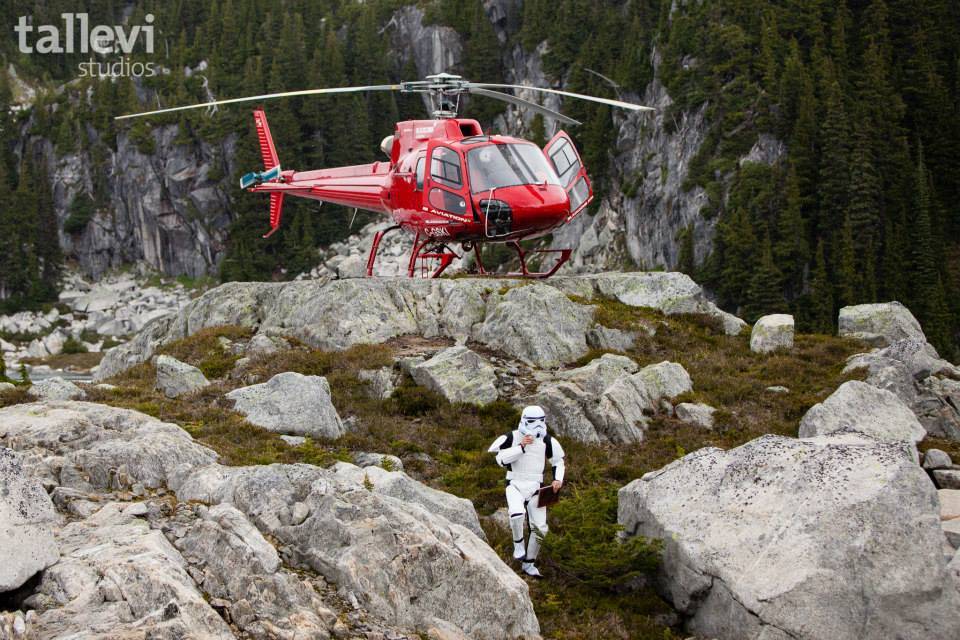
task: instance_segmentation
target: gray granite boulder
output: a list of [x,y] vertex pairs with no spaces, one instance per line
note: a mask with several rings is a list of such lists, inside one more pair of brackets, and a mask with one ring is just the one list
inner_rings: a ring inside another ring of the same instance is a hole
[[768,353],[792,348],[794,340],[794,320],[792,315],[784,314],[773,314],[760,317],[754,325],[751,333],[750,342],[751,351],[759,353]]
[[298,638],[327,638],[338,616],[321,601],[315,589],[291,571],[281,571],[281,561],[277,552],[245,515],[230,504],[223,503],[210,507],[198,506],[200,516],[174,544],[187,562],[196,566],[192,575],[207,596],[229,603],[230,619],[247,634],[258,639],[285,637]]
[[926,432],[911,410],[895,394],[859,381],[847,381],[824,401],[811,407],[801,420],[799,430],[800,437],[829,436],[852,438],[870,438],[884,442],[916,444],[926,436]]
[[951,468],[952,464],[952,461],[948,453],[938,449],[930,449],[925,452],[923,459],[923,468],[928,470],[947,469]]
[[639,369],[634,361],[624,356],[606,354],[581,367],[556,373],[555,378],[542,382],[533,395],[523,398],[519,404],[537,404],[545,408],[549,427],[559,435],[588,443],[615,442],[636,442],[643,439],[643,432],[650,420],[649,415],[659,410],[668,399],[692,390],[692,380],[680,364],[664,362]]
[[33,384],[28,388],[27,393],[31,396],[40,400],[50,400],[48,401],[82,399],[86,397],[86,392],[74,383],[61,377],[51,377],[37,382]]
[[619,493],[618,520],[627,535],[641,535],[664,540],[664,555],[657,589],[687,618],[688,632],[720,640],[861,640],[865,638],[900,638],[904,640],[947,640],[960,636],[960,594],[946,569],[935,489],[924,471],[902,453],[901,445],[868,440],[846,443],[823,437],[801,440],[769,435],[728,451],[712,448],[698,450],[623,487]]
[[495,385],[497,380],[494,368],[487,360],[465,346],[457,345],[441,350],[424,362],[411,367],[410,374],[419,385],[435,391],[451,402],[461,402],[481,405],[490,403],[497,399],[498,393]]
[[650,420],[649,414],[661,409],[662,402],[693,389],[692,380],[684,368],[676,363],[664,361],[660,363],[642,368],[636,373],[621,377],[603,391],[597,407],[595,424],[600,424],[606,437],[614,442],[637,442],[643,440],[643,434]]
[[162,392],[167,398],[175,398],[208,386],[210,382],[198,368],[178,360],[168,355],[161,355],[156,358],[156,389]]
[[714,414],[717,410],[709,405],[701,403],[678,403],[675,408],[675,416],[681,421],[708,429],[712,429],[714,425]]
[[855,305],[841,308],[839,314],[839,335],[863,340],[875,346],[883,347],[904,339],[927,341],[920,324],[909,310],[899,302],[894,302]]
[[53,564],[59,557],[58,548],[53,536],[53,528],[57,523],[57,518],[50,498],[37,478],[30,476],[24,468],[22,455],[8,448],[0,447],[0,593],[17,589],[35,574]]
[[325,378],[320,376],[307,376],[293,372],[284,372],[274,376],[265,383],[239,388],[226,394],[226,398],[235,401],[234,408],[245,416],[253,424],[278,433],[335,439],[344,434],[346,430],[332,402],[329,384]]

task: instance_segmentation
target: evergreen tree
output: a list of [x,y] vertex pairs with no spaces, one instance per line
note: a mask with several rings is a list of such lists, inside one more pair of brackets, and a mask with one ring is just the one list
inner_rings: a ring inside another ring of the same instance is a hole
[[747,292],[746,317],[751,322],[763,315],[786,311],[787,307],[781,286],[782,276],[773,259],[770,237],[766,236],[762,244],[760,260],[753,272]]
[[834,329],[834,301],[832,287],[825,259],[823,242],[820,242],[817,246],[810,288],[810,295],[809,330],[817,333],[832,334]]

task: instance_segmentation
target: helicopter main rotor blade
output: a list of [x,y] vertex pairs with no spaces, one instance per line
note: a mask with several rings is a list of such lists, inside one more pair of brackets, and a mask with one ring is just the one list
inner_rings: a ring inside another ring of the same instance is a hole
[[214,101],[192,105],[161,109],[139,113],[123,115],[115,117],[116,120],[194,109],[209,107],[219,105],[240,103],[286,97],[366,91],[402,91],[402,85],[395,84],[393,85],[380,85],[315,89],[275,93]]
[[621,108],[637,111],[654,111],[655,109],[649,107],[621,101],[552,89],[525,85],[496,84],[490,83],[465,83],[465,85],[471,92],[476,88],[493,88],[523,90],[530,90],[587,100]]
[[471,85],[468,90],[469,94],[480,95],[525,107],[542,115],[556,119],[568,125],[579,125],[581,122],[548,108],[542,106],[530,101],[511,95],[478,87]]

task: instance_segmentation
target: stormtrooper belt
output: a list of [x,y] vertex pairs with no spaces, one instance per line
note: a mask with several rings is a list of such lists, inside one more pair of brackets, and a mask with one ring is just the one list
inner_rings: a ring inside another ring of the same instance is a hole
[[542,482],[543,478],[543,474],[516,472],[512,471],[507,471],[506,477],[508,480],[531,481]]

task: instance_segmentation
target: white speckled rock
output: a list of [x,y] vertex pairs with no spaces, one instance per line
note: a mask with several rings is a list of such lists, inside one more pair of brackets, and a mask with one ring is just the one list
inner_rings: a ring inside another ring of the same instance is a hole
[[799,437],[830,436],[853,438],[870,438],[884,442],[901,442],[913,445],[926,437],[926,432],[913,413],[897,396],[890,392],[859,381],[847,381],[824,401],[811,407],[801,420],[799,430]]
[[36,382],[28,388],[27,393],[37,399],[49,401],[82,399],[86,397],[86,393],[78,386],[72,382],[61,377],[52,377]]
[[210,383],[204,375],[198,368],[178,360],[168,355],[159,355],[156,360],[156,388],[169,398],[175,398],[208,386]]
[[487,360],[465,346],[458,345],[441,350],[428,360],[411,367],[410,374],[418,384],[439,393],[450,402],[461,402],[481,405],[490,403],[497,399],[496,374],[494,369]]
[[789,349],[793,347],[794,339],[794,320],[792,315],[786,314],[771,314],[759,318],[754,325],[751,334],[750,347],[753,352],[762,353],[768,353],[782,349]]
[[925,342],[926,338],[920,324],[909,310],[899,302],[894,302],[856,305],[841,308],[839,314],[839,335],[863,340],[875,346],[884,347],[903,339],[917,339]]
[[251,423],[278,433],[335,439],[345,434],[345,428],[331,400],[329,382],[322,376],[306,376],[293,372],[286,372],[275,375],[265,383],[239,388],[227,393],[225,397],[235,401],[235,409],[244,414]]
[[36,573],[54,563],[59,557],[58,549],[53,536],[53,528],[57,521],[52,502],[37,478],[28,475],[23,465],[22,455],[8,448],[0,447],[0,593],[17,589]]
[[713,448],[701,449],[620,489],[618,519],[627,534],[663,539],[665,547],[658,589],[687,619],[689,633],[720,640],[862,640],[866,638],[900,638],[904,640],[951,640],[960,636],[960,594],[946,569],[935,489],[924,471],[902,453],[901,445],[864,440],[845,444],[826,437],[804,440],[768,435],[728,451]]

